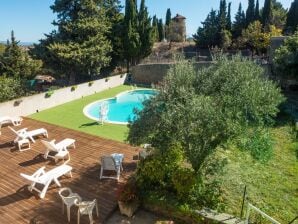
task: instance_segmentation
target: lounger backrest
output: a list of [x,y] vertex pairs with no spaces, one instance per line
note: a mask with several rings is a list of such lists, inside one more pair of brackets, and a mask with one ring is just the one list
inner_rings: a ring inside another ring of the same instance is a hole
[[44,184],[44,180],[40,179],[39,177],[37,178],[31,176],[26,174],[21,173],[20,175],[24,178],[30,181],[31,182],[37,183]]
[[58,152],[58,149],[56,148],[54,143],[52,142],[47,141],[45,140],[41,140],[42,144],[49,150],[56,152]]
[[114,160],[112,156],[103,156],[101,159],[101,164],[104,170],[116,170],[116,165]]

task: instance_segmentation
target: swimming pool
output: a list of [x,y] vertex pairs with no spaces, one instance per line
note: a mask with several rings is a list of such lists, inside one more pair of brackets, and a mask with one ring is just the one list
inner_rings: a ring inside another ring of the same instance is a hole
[[105,120],[105,122],[120,124],[127,124],[129,120],[135,118],[134,110],[135,108],[139,110],[143,109],[143,102],[153,96],[157,94],[157,91],[152,89],[137,89],[139,90],[126,91],[119,94],[115,98],[106,99],[94,102],[86,106],[83,111],[85,115],[91,119],[98,121],[100,116],[100,112],[102,107],[107,107],[107,114]]

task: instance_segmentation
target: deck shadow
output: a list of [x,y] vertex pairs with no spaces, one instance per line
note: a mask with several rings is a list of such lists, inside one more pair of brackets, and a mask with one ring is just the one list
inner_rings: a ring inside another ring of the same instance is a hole
[[41,163],[45,162],[45,160],[43,156],[43,154],[38,154],[38,155],[33,158],[33,159],[23,162],[19,163],[18,165],[19,165],[23,167],[25,167]]

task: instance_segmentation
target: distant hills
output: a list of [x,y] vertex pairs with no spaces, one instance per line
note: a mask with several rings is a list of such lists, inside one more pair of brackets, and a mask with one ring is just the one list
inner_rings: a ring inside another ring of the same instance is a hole
[[[33,44],[37,43],[35,42],[19,42],[19,45],[22,46],[33,46]],[[0,41],[1,44],[5,44],[8,42],[6,41]]]

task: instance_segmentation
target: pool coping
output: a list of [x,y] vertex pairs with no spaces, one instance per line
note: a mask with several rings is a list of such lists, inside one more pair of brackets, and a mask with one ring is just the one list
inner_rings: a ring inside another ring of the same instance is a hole
[[[109,100],[114,99],[118,99],[116,98],[126,93],[131,92],[138,90],[155,90],[151,88],[136,88],[138,89],[128,90],[124,91],[119,93],[113,97],[103,99],[95,101],[87,105],[83,108],[83,114],[90,119],[95,121],[100,122],[98,118],[93,116],[89,114],[88,113],[88,109],[95,104],[96,104],[100,102]],[[127,125],[130,123],[128,122],[121,122],[106,120],[104,120],[104,123],[116,124],[121,125]]]

